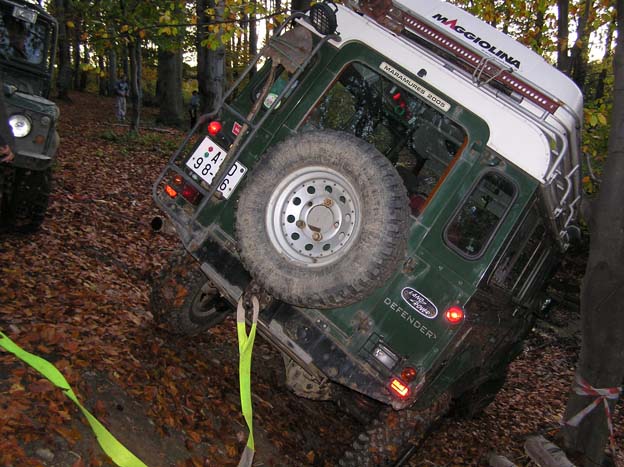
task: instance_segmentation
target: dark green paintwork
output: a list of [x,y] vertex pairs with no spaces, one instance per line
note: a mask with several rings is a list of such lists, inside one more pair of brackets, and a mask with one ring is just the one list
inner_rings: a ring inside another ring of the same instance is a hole
[[[414,219],[410,228],[406,263],[398,266],[395,274],[385,287],[372,291],[368,298],[348,307],[332,310],[306,310],[311,318],[328,324],[327,333],[353,356],[363,358],[362,349],[371,337],[382,340],[404,359],[402,364],[412,366],[422,373],[433,369],[446,349],[463,327],[470,326],[470,316],[459,326],[450,326],[443,316],[445,310],[452,305],[465,306],[478,288],[482,278],[505,243],[526,207],[535,197],[538,183],[526,174],[510,164],[494,157],[486,149],[490,131],[482,119],[402,67],[359,43],[350,43],[338,51],[328,45],[324,46],[293,93],[269,119],[240,159],[250,171],[230,200],[216,201],[201,213],[200,220],[203,225],[218,224],[232,242],[237,198],[243,185],[253,178],[253,167],[262,155],[270,157],[271,147],[298,129],[308,112],[313,108],[346,65],[354,61],[361,62],[376,70],[384,60],[452,104],[446,115],[464,128],[468,139],[464,150],[422,215]],[[513,182],[517,190],[516,198],[482,256],[477,259],[465,259],[444,243],[444,229],[475,183],[486,171],[497,171]],[[432,388],[442,390],[478,361],[478,347],[469,347],[441,372]],[[437,306],[438,314],[434,319],[426,318],[411,308],[400,296],[404,287],[411,287],[430,299]],[[245,115],[251,107],[250,91],[267,75],[265,69],[258,72],[247,88],[243,90],[233,105]],[[231,116],[221,115],[225,130],[230,131],[233,121]]]

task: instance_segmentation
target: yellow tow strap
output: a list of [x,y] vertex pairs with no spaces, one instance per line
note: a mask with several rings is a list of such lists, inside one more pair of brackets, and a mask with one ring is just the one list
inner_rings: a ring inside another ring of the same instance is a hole
[[13,354],[39,372],[53,384],[64,391],[65,395],[76,404],[86,418],[92,429],[103,451],[120,467],[147,467],[144,463],[125,447],[81,404],[67,381],[57,368],[46,360],[30,353],[21,348],[7,337],[4,333],[0,332],[0,347]]
[[251,467],[255,451],[253,432],[253,420],[251,390],[251,371],[252,351],[256,332],[257,322],[259,311],[259,301],[254,295],[252,298],[252,315],[251,328],[248,335],[246,331],[245,312],[242,298],[239,300],[237,310],[237,330],[239,349],[239,377],[241,404],[243,415],[249,430],[249,435],[247,443],[237,467]]
[[[13,354],[39,372],[53,384],[64,392],[67,397],[75,403],[86,418],[94,433],[102,449],[118,467],[148,467],[144,463],[125,447],[81,404],[67,381],[57,368],[45,359],[25,351],[0,331],[0,347]],[[253,314],[251,328],[248,335],[246,331],[245,312],[241,298],[237,310],[237,332],[239,344],[239,376],[241,403],[243,415],[249,430],[248,441],[238,465],[240,467],[251,467],[255,451],[253,433],[253,418],[251,392],[251,369],[252,351],[255,338],[259,311],[259,302],[255,295],[252,299]]]

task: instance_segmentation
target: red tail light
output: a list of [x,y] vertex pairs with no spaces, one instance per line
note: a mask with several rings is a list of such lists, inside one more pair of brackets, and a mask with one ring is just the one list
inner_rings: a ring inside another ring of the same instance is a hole
[[213,121],[209,123],[208,128],[208,132],[211,136],[215,136],[216,135],[222,130],[222,126],[220,122],[216,121]]
[[463,321],[464,317],[464,312],[461,307],[455,306],[451,306],[445,313],[445,317],[447,321],[451,324],[457,324]]
[[402,370],[401,375],[402,379],[403,379],[408,382],[412,381],[416,378],[417,374],[417,372],[414,368],[408,367],[407,367]]
[[397,378],[393,378],[391,381],[390,386],[391,390],[399,397],[403,399],[407,397],[409,394],[409,388],[407,385]]
[[201,197],[201,194],[193,187],[189,185],[184,185],[183,189],[182,190],[182,197],[186,199],[189,203],[194,204],[198,204],[199,201]]

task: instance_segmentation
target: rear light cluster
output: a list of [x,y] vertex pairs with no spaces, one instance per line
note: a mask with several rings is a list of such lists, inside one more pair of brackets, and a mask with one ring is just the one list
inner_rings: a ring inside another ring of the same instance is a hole
[[[390,379],[389,388],[394,395],[400,399],[407,399],[410,395],[410,383],[417,379],[418,374],[417,370],[411,367],[405,367],[401,370],[400,377],[394,376]],[[379,342],[373,349],[372,354],[376,360],[390,370],[393,370],[400,360],[399,356],[389,348],[386,344]],[[448,324],[455,326],[463,322],[465,318],[464,310],[459,306],[455,305],[448,308],[443,315]]]
[[404,367],[401,373],[401,378],[395,377],[391,379],[389,387],[395,395],[402,399],[406,399],[410,394],[409,383],[413,381],[418,374],[414,368],[410,367]]
[[[171,183],[165,185],[165,191],[169,197],[174,198],[180,196],[193,205],[198,205],[203,197],[203,195],[191,184],[185,182],[183,177],[179,174],[175,174],[172,179]],[[209,135],[214,137],[222,131],[222,124],[218,121],[211,121],[206,128]]]
[[186,183],[181,175],[177,174],[173,177],[171,184],[165,184],[165,191],[171,198],[175,198],[180,195],[191,204],[196,205],[201,201],[202,195],[196,188],[191,185]]

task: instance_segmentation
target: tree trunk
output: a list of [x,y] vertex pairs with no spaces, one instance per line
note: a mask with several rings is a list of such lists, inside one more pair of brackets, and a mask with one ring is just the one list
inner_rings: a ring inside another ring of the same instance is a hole
[[[624,377],[624,270],[619,263],[624,255],[624,211],[621,206],[624,193],[624,93],[624,0],[617,0],[618,28],[618,37],[614,60],[614,96],[608,154],[596,207],[591,220],[591,235],[590,252],[581,294],[582,346],[577,372],[594,388],[615,388],[622,384]],[[604,455],[604,449],[609,436],[605,411],[601,404],[582,420],[577,428],[567,425],[563,429],[565,447],[572,452],[579,452],[583,454],[585,466],[601,465]],[[571,391],[564,419],[568,420],[589,404],[595,397],[580,396]],[[613,408],[618,400],[611,400],[609,405]]]
[[128,44],[129,66],[130,70],[129,77],[130,99],[130,131],[136,133],[140,132],[139,131],[141,108],[141,44],[139,38],[133,38],[135,39]]
[[311,1],[309,0],[292,0],[291,5],[292,10],[295,11],[304,11],[310,8]]
[[557,61],[557,68],[564,73],[569,74],[569,22],[569,0],[557,0],[558,12],[558,18],[557,22],[558,26],[557,37],[558,48]]
[[[249,56],[251,60],[257,53],[258,38],[257,31],[255,9],[250,12],[248,17],[249,23]],[[252,77],[256,70],[252,68],[250,75]],[[254,7],[256,2],[252,0],[251,3]]]
[[73,29],[73,82],[73,88],[77,90],[80,89],[81,59],[81,53],[80,29],[79,22],[76,21],[76,24]]
[[66,23],[68,14],[67,9],[67,0],[56,0],[55,4],[55,8],[58,24],[58,67],[57,86],[58,98],[64,100],[70,100],[69,95],[69,90],[71,86],[72,73],[71,68],[71,61],[70,46]]
[[616,26],[616,16],[614,13],[613,19],[609,26],[609,28],[605,42],[605,52],[603,56],[602,64],[602,68],[597,80],[595,98],[597,100],[602,98],[604,94],[605,82],[608,70],[610,63],[609,59],[611,55],[612,51],[613,34],[614,34]]
[[543,45],[542,43],[544,35],[545,21],[546,10],[547,6],[547,2],[542,1],[538,1],[536,4],[536,17],[535,24],[533,28],[536,32],[536,35],[534,39],[533,50],[539,54],[543,54]]
[[588,24],[589,16],[594,4],[594,0],[585,0],[582,15],[578,18],[577,38],[571,50],[570,75],[580,89],[584,91],[585,80],[587,73],[589,30]]
[[[198,33],[197,36],[197,48],[198,64],[197,68],[198,88],[200,96],[200,110],[202,114],[207,113],[214,109],[221,101],[223,96],[225,53],[224,47],[219,47],[215,50],[211,50],[206,46],[202,46],[202,42],[208,37],[207,27],[210,21],[205,12],[207,8],[215,8],[215,0],[197,0]],[[217,7],[217,17],[222,17],[221,7]]]
[[158,121],[170,125],[180,126],[184,118],[182,88],[182,73],[183,59],[181,50],[174,51],[158,50],[158,79],[157,100],[159,103],[159,110]]
[[[79,87],[80,91],[85,91],[87,86],[88,78],[88,73],[87,69],[80,69],[80,78]],[[89,49],[86,44],[83,44],[83,54],[84,52],[82,63],[86,64],[90,64],[90,58]]]
[[118,77],[117,66],[117,55],[115,49],[111,47],[108,51],[108,96],[115,96],[114,87]]
[[105,63],[103,55],[98,55],[98,62],[99,72],[98,77],[99,95],[104,96],[108,95],[107,81],[105,78]]

